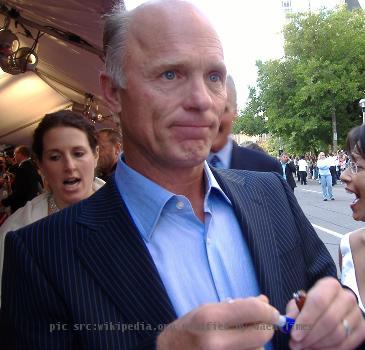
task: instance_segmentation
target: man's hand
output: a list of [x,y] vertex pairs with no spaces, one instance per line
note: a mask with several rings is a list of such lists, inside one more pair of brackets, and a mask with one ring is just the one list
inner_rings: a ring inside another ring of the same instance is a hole
[[340,284],[336,279],[328,277],[320,280],[308,291],[305,304],[301,312],[297,310],[293,301],[290,301],[287,307],[287,313],[291,316],[296,317],[296,322],[291,332],[291,337],[290,346],[292,350],[305,349],[315,349],[350,350],[355,348],[365,340],[365,321],[357,304],[356,299],[352,292],[342,288]]
[[174,350],[185,349],[211,349],[228,349],[233,350],[237,349],[241,350],[248,349],[262,349],[265,344],[272,338],[274,331],[273,324],[277,322],[279,314],[275,308],[268,304],[268,299],[264,296],[260,296],[255,298],[239,299],[230,302],[215,304],[208,304],[194,310],[170,324],[159,336],[157,342],[157,350],[174,349]]

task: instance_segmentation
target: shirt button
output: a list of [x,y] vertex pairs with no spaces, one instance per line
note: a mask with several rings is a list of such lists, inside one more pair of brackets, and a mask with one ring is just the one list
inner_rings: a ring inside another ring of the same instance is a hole
[[211,244],[211,240],[212,239],[208,238],[207,237],[206,242],[209,246]]
[[178,201],[176,204],[176,208],[179,209],[183,209],[184,207],[184,203],[182,201]]

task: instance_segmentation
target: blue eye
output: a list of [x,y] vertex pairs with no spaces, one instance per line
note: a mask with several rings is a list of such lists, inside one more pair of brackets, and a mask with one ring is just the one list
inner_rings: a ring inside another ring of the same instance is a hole
[[172,80],[176,78],[176,72],[174,71],[167,71],[163,73],[163,77],[167,79],[168,80]]
[[209,76],[209,80],[212,82],[217,82],[221,81],[221,77],[220,74],[216,73],[211,73]]

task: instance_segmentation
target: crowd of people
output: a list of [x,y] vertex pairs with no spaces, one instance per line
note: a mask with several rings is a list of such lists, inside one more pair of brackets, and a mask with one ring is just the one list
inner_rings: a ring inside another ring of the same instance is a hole
[[295,169],[294,173],[296,177],[298,182],[303,185],[307,183],[306,179],[311,179],[320,180],[320,173],[318,165],[318,159],[323,159],[323,154],[330,168],[331,182],[334,186],[340,179],[341,174],[345,169],[349,167],[350,158],[345,150],[341,150],[335,153],[329,153],[319,152],[317,156],[316,155],[308,154],[300,156],[295,156],[289,155],[289,161],[293,162]]
[[[338,349],[351,350],[365,345],[365,320],[358,302],[364,294],[363,285],[345,282],[345,270],[356,275],[363,268],[357,234],[349,235],[351,257],[343,250],[343,262],[352,261],[353,268],[344,270],[344,285],[338,280],[335,263],[296,200],[290,178],[297,170],[304,186],[309,166],[304,156],[296,163],[283,153],[279,161],[260,151],[238,146],[229,136],[237,110],[234,82],[227,72],[221,43],[209,20],[192,4],[179,0],[146,2],[130,12],[118,2],[105,18],[104,37],[105,70],[100,75],[101,91],[111,111],[119,116],[123,137],[105,129],[98,133],[88,121],[70,111],[62,111],[46,115],[35,130],[32,147],[36,162],[37,190],[17,209],[8,198],[14,195],[19,169],[27,162],[34,163],[30,156],[16,158],[12,193],[1,203],[14,212],[1,227],[2,288],[0,315],[0,343],[2,349],[176,349]],[[360,133],[351,134],[348,150],[352,162],[342,175],[342,180],[360,199],[353,208],[355,220],[365,219],[359,187],[365,144],[364,126]],[[321,155],[316,162],[322,181],[333,166]],[[293,292],[306,290],[306,303],[296,304]],[[284,316],[293,320],[293,329],[277,328]],[[106,182],[94,176],[99,160],[100,173]]]

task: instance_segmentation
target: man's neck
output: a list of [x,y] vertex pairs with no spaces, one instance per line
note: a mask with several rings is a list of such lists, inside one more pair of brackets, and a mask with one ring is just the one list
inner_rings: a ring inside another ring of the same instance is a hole
[[203,209],[204,205],[205,188],[204,169],[204,162],[196,166],[188,167],[184,167],[162,166],[157,163],[151,163],[145,158],[142,160],[134,161],[134,159],[128,158],[125,154],[125,161],[128,166],[172,193],[176,194],[183,195],[189,199],[196,215],[202,221],[204,221],[204,213]]

